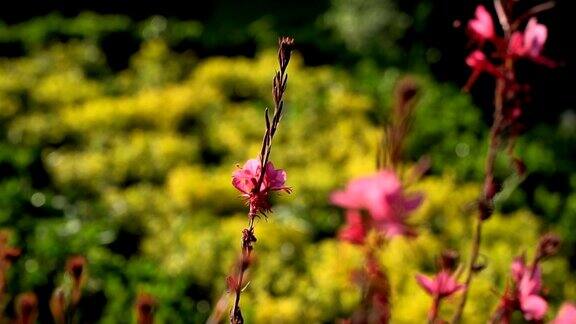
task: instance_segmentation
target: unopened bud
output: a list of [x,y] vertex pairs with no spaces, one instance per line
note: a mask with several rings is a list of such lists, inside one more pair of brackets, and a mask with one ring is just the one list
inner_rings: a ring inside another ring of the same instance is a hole
[[67,270],[73,279],[75,284],[79,286],[82,281],[85,270],[86,260],[83,256],[74,256],[69,259],[67,263]]
[[25,293],[18,296],[17,301],[16,307],[16,311],[18,318],[18,324],[31,324],[35,322],[37,315],[37,311],[38,301],[36,295],[30,292],[29,293]]
[[543,258],[543,257],[547,257],[555,255],[558,251],[560,247],[561,242],[560,238],[556,235],[552,233],[547,233],[540,238],[538,249],[538,255]]
[[279,38],[279,47],[278,54],[279,64],[282,70],[284,70],[287,66],[290,60],[291,54],[292,49],[293,51],[294,45],[294,39],[291,37],[289,37],[284,36]]
[[490,201],[485,200],[487,199],[481,199],[478,203],[479,214],[480,220],[484,221],[488,219],[492,215],[493,211],[493,203]]
[[452,250],[450,249],[448,250],[444,250],[441,255],[440,262],[441,267],[443,270],[447,270],[451,272],[452,272],[457,268],[459,259],[459,254],[456,250]]
[[399,83],[396,88],[396,94],[398,102],[398,107],[404,107],[419,93],[419,88],[416,82],[410,77],[406,77],[399,81]]
[[2,257],[7,263],[11,264],[18,260],[18,259],[21,255],[21,249],[12,247],[8,247],[4,248]]
[[143,293],[138,296],[136,304],[137,322],[139,324],[153,324],[153,316],[154,310],[156,306],[156,302],[152,295],[147,294]]

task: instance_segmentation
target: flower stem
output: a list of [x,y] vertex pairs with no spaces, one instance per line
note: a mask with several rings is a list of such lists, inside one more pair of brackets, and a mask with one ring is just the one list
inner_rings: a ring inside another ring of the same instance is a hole
[[252,244],[256,239],[254,235],[254,222],[255,216],[250,213],[249,216],[250,221],[248,227],[243,230],[242,245],[242,256],[239,265],[238,270],[238,274],[235,287],[235,295],[234,304],[231,313],[230,322],[233,324],[240,324],[244,323],[239,304],[240,300],[241,293],[243,289],[243,281],[244,275],[249,266],[252,249]]
[[[260,155],[260,173],[255,182],[252,194],[257,196],[261,191],[271,150],[272,140],[275,134],[283,113],[284,103],[283,99],[286,88],[288,76],[286,72],[289,62],[294,43],[293,37],[281,37],[279,40],[278,59],[280,71],[277,71],[273,79],[273,86],[274,112],[271,120],[266,107],[265,114],[266,130],[263,139]],[[244,322],[240,307],[240,298],[243,288],[243,281],[245,273],[250,265],[253,245],[256,240],[254,233],[254,219],[259,216],[259,211],[251,203],[248,215],[249,219],[249,226],[242,231],[242,253],[237,276],[232,278],[233,286],[235,294],[234,304],[230,314],[230,322],[233,324],[243,324]]]
[[[485,168],[485,178],[483,191],[478,203],[479,207],[479,213],[475,225],[473,236],[469,262],[467,266],[467,271],[465,281],[465,289],[462,295],[456,311],[453,316],[451,323],[460,323],[467,300],[468,294],[474,273],[478,258],[481,244],[482,230],[483,223],[491,216],[493,209],[493,201],[496,191],[494,181],[494,168],[500,142],[500,134],[502,129],[504,118],[503,111],[506,80],[502,78],[497,78],[494,100],[495,108],[493,118],[493,123],[490,131],[488,152],[486,157]],[[505,69],[510,73],[511,61],[505,62]]]
[[440,306],[441,300],[439,296],[435,296],[429,312],[428,322],[429,324],[433,324],[437,322],[438,315]]

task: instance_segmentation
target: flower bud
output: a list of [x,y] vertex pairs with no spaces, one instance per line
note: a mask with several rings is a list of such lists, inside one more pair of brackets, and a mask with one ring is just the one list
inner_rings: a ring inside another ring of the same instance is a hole
[[561,242],[560,238],[556,235],[552,233],[547,233],[541,237],[539,242],[538,249],[538,256],[541,258],[548,257],[556,254],[560,247]]
[[67,270],[68,272],[71,276],[76,286],[80,286],[80,285],[82,281],[85,270],[86,260],[83,256],[75,256],[68,259],[67,266]]
[[136,304],[137,322],[139,324],[153,324],[153,316],[154,310],[156,306],[156,301],[152,296],[148,294],[143,293],[138,296]]
[[31,324],[35,322],[37,315],[38,300],[35,294],[31,292],[27,293],[24,293],[18,296],[16,304],[17,322],[19,324]]
[[10,264],[14,263],[21,255],[21,249],[12,247],[6,247],[2,252],[2,257],[4,261]]
[[278,56],[280,68],[283,70],[286,68],[289,62],[291,55],[291,51],[293,50],[294,46],[294,39],[291,37],[289,37],[284,36],[279,38],[279,47]]
[[459,260],[459,254],[456,250],[452,250],[451,249],[447,250],[444,250],[441,255],[440,261],[440,265],[443,270],[448,270],[446,271],[452,272],[457,268]]

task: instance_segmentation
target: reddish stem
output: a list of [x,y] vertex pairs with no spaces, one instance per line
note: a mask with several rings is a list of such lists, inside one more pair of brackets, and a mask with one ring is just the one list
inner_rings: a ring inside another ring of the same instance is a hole
[[434,324],[437,322],[438,316],[441,300],[439,296],[435,296],[433,300],[433,302],[429,311],[428,319],[428,323],[430,324]]
[[463,293],[451,323],[460,323],[467,300],[468,294],[479,255],[482,233],[482,228],[484,221],[490,217],[492,212],[494,193],[494,168],[500,142],[500,135],[504,120],[503,112],[505,96],[506,78],[512,74],[512,61],[507,59],[504,65],[504,78],[497,78],[494,100],[495,109],[493,116],[493,123],[490,130],[489,141],[489,146],[485,163],[485,178],[483,191],[479,201],[479,213],[474,229],[469,264],[468,262],[465,283],[466,288]]

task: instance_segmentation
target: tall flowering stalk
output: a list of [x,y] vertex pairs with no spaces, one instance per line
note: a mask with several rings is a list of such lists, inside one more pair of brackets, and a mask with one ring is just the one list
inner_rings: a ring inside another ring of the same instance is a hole
[[348,321],[352,323],[389,323],[391,315],[391,296],[389,280],[385,270],[378,263],[377,252],[384,242],[398,236],[416,237],[416,230],[409,224],[408,219],[411,213],[420,206],[423,198],[421,194],[406,194],[398,174],[398,169],[402,155],[403,140],[409,129],[409,121],[414,105],[414,99],[418,90],[415,84],[409,79],[405,79],[397,86],[395,112],[391,125],[385,128],[383,141],[378,153],[377,164],[379,171],[372,175],[351,180],[344,190],[334,192],[330,197],[331,203],[346,210],[346,223],[338,234],[340,239],[359,246],[364,251],[364,266],[354,273],[353,277],[361,289],[362,300],[360,306]]
[[239,324],[244,322],[240,307],[240,298],[243,288],[244,275],[250,264],[252,257],[253,245],[256,241],[254,222],[257,217],[271,211],[270,194],[274,191],[281,191],[290,192],[290,188],[285,186],[286,172],[280,169],[276,169],[270,160],[272,142],[282,116],[284,107],[284,94],[286,90],[288,76],[286,72],[294,44],[293,37],[280,37],[278,53],[279,69],[273,79],[273,86],[274,112],[271,120],[268,111],[267,107],[265,111],[265,123],[266,127],[259,158],[248,160],[241,169],[237,170],[233,175],[232,185],[239,191],[249,207],[248,217],[249,221],[248,227],[242,230],[241,249],[242,251],[236,274],[228,277],[227,281],[229,290],[235,293],[234,303],[230,316],[231,323]]
[[[494,171],[496,158],[503,145],[507,145],[507,152],[517,173],[523,177],[525,167],[522,161],[514,155],[514,144],[521,130],[520,118],[522,114],[523,99],[528,87],[520,83],[516,76],[515,63],[520,60],[528,60],[551,67],[556,64],[541,54],[547,37],[547,28],[543,25],[538,23],[534,15],[539,12],[551,8],[550,2],[533,8],[526,13],[517,17],[512,17],[511,14],[515,1],[511,0],[495,0],[494,3],[498,21],[503,32],[501,36],[496,33],[492,17],[486,8],[482,6],[477,7],[474,18],[468,24],[468,31],[472,40],[477,44],[477,48],[466,58],[466,62],[472,70],[472,75],[463,89],[469,90],[480,75],[486,73],[495,78],[496,82],[494,97],[494,104],[493,123],[490,130],[488,151],[485,162],[485,176],[483,190],[478,202],[478,215],[474,227],[471,250],[464,283],[466,287],[453,318],[452,323],[458,323],[461,319],[471,282],[476,269],[481,243],[483,223],[492,215],[495,195],[499,192],[499,185],[495,178]],[[520,28],[525,25],[524,31]]]

